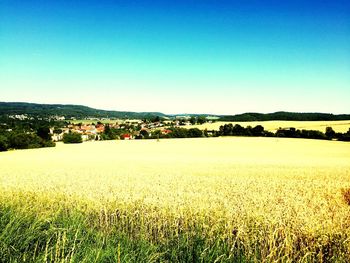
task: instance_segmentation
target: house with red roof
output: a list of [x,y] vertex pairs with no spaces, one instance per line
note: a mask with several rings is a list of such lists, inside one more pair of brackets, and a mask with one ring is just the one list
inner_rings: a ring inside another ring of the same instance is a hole
[[165,135],[172,133],[172,130],[166,129],[164,129],[160,132]]
[[126,140],[131,140],[132,139],[132,135],[130,134],[122,134],[120,137],[121,139]]

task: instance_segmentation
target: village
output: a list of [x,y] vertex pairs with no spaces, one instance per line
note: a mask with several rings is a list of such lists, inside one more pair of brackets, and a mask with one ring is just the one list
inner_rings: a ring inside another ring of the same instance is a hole
[[186,116],[182,116],[172,119],[174,120],[162,120],[158,118],[151,120],[140,120],[136,119],[132,120],[100,120],[94,119],[88,124],[89,120],[86,120],[70,122],[64,128],[50,128],[50,133],[53,141],[55,142],[62,141],[64,134],[73,132],[81,135],[82,141],[89,141],[104,140],[106,139],[105,134],[111,131],[116,135],[113,139],[127,140],[149,138],[169,135],[172,131],[171,128],[185,126],[190,126],[196,124],[201,124],[206,122],[202,120],[197,123],[197,118]]

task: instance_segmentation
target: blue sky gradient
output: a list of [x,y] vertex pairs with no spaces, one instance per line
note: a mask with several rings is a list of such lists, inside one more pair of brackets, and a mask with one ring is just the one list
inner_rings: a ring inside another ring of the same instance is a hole
[[260,112],[271,112],[280,110],[343,113],[350,113],[350,18],[350,1],[242,1],[103,1],[32,1],[0,0],[0,101],[23,101],[47,103],[75,103],[106,109],[144,111],[161,111],[166,113],[201,112],[223,114],[232,114],[251,111]]

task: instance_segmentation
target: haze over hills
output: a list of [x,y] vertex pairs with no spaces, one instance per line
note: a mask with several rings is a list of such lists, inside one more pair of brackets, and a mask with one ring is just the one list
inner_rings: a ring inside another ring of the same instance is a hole
[[[22,102],[0,102],[0,116],[4,116],[25,114],[29,116],[38,117],[63,116],[67,119],[75,118],[75,119],[98,118],[119,118],[124,119],[128,118],[131,119],[136,118],[138,119],[153,118],[157,116],[165,118],[171,118],[177,116],[183,116],[184,114],[174,114],[170,115],[159,112],[143,112],[121,111],[116,111],[97,109],[86,106],[80,105],[52,104],[42,104]],[[218,118],[223,121],[261,121],[276,120],[311,121],[342,120],[350,120],[350,114],[337,114],[337,115],[329,113],[305,113],[289,112],[279,111],[281,112],[267,113],[247,113],[232,115],[210,115]],[[192,116],[209,115],[208,114],[201,114],[185,114]]]

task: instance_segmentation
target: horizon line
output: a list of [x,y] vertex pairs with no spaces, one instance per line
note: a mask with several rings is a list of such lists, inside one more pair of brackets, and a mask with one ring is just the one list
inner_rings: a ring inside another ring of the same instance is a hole
[[81,104],[63,103],[41,103],[37,102],[19,101],[0,101],[0,103],[18,103],[44,105],[53,105],[74,106],[81,106],[104,111],[126,112],[137,113],[160,113],[166,115],[172,116],[179,115],[202,115],[223,116],[231,116],[247,114],[270,114],[282,112],[289,113],[297,113],[302,114],[313,113],[322,114],[343,115],[350,115],[350,113],[336,113],[328,112],[308,111],[310,112],[302,111],[294,111],[278,110],[271,112],[261,112],[247,111],[239,113],[231,114],[202,113],[165,113],[161,111],[140,111],[109,109],[103,109]]

